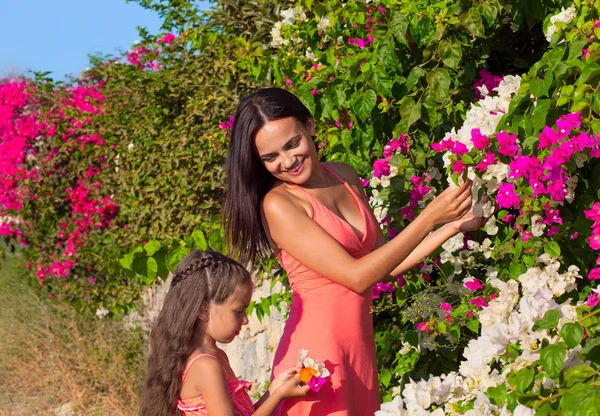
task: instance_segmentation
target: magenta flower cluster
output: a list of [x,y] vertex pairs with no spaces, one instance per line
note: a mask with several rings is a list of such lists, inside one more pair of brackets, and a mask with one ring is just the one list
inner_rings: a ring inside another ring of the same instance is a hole
[[494,75],[485,69],[480,69],[480,77],[473,85],[474,90],[476,98],[480,99],[484,98],[480,90],[480,87],[485,86],[488,92],[488,94],[492,94],[494,88],[498,87],[504,76]]
[[[48,177],[65,177],[65,160],[61,153],[63,149],[70,153],[101,150],[106,144],[94,124],[93,118],[102,114],[102,106],[105,100],[100,88],[102,84],[66,88],[56,91],[57,100],[53,107],[45,107],[38,102],[36,88],[24,81],[7,80],[0,87],[0,236],[15,237],[23,245],[27,245],[27,234],[32,226],[24,209],[27,203],[40,197],[31,189],[38,189]],[[114,220],[118,213],[118,207],[111,197],[102,195],[102,182],[96,179],[106,164],[103,149],[94,163],[90,165],[76,181],[76,185],[65,189],[64,199],[70,208],[67,218],[56,226],[56,244],[59,254],[55,255],[49,254],[35,263],[37,278],[43,283],[47,276],[65,277],[77,266],[78,252],[86,242],[90,231],[114,226]]]

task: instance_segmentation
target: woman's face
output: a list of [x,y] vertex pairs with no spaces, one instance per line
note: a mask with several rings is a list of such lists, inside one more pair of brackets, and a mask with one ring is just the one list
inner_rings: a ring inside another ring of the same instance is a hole
[[259,158],[268,171],[278,179],[287,182],[302,184],[310,178],[312,169],[318,161],[316,149],[312,140],[314,133],[314,125],[311,119],[305,125],[293,117],[268,122],[258,131],[255,141],[255,149]]

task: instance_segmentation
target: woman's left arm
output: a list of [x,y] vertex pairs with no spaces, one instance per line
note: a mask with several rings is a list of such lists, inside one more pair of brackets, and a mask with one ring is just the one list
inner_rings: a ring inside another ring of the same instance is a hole
[[[408,257],[393,270],[387,280],[392,280],[409,270],[431,254],[444,243],[459,232],[467,232],[481,228],[485,224],[486,218],[475,217],[472,209],[460,219],[456,221],[445,224],[429,234],[408,256]],[[343,165],[343,171],[347,176],[349,181],[359,192],[368,208],[374,222],[378,224],[376,219],[361,185],[360,180],[354,169],[347,165]],[[377,239],[374,249],[378,248],[385,244],[386,240],[380,227],[377,227],[378,231]]]

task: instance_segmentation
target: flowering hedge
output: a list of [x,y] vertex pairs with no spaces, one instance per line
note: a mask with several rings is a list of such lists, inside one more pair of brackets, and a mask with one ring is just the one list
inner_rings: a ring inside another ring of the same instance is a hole
[[[472,178],[476,212],[489,218],[483,230],[449,239],[435,255],[393,282],[378,285],[373,289],[377,352],[383,401],[381,414],[592,414],[598,393],[598,292],[600,236],[599,154],[600,6],[599,1],[416,1],[383,0],[378,2],[302,1],[296,3],[219,1],[209,13],[199,13],[192,2],[138,1],[163,16],[165,32],[155,36],[142,32],[142,42],[118,60],[98,56],[76,86],[59,86],[40,78],[35,82],[3,82],[0,91],[0,136],[2,233],[13,241],[29,244],[32,268],[57,292],[63,289],[85,309],[117,315],[133,307],[143,288],[164,277],[191,248],[222,247],[218,214],[223,187],[222,164],[236,99],[262,85],[274,85],[294,91],[316,116],[318,146],[324,159],[351,163],[361,175],[380,225],[391,238],[409,222],[438,191],[466,177]],[[290,298],[279,294],[255,307],[259,314],[268,313],[269,306]]]

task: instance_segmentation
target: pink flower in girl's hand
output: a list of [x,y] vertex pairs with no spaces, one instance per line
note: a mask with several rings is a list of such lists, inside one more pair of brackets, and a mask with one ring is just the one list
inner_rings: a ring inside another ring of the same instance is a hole
[[299,368],[300,380],[308,385],[313,391],[318,392],[326,380],[326,378],[330,376],[330,372],[324,365],[323,361],[317,361],[309,357],[308,356],[308,350],[300,349],[297,366]]
[[322,386],[325,382],[326,378],[321,377],[313,376],[309,382],[308,383],[308,384],[312,391],[319,392]]

